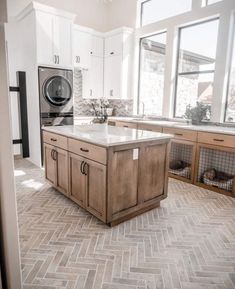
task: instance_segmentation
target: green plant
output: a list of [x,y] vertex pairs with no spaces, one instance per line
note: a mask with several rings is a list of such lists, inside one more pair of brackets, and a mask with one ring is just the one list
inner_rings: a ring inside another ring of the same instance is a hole
[[202,120],[209,120],[210,118],[210,107],[209,105],[205,105],[199,102],[198,101],[195,107],[191,107],[191,105],[187,105],[186,110],[184,116],[184,118],[189,119],[191,119],[193,124],[201,124]]

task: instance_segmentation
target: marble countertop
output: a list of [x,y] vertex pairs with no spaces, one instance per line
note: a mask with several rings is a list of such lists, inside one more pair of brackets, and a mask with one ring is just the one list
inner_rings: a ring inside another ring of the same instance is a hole
[[168,134],[164,134],[155,132],[139,130],[128,128],[123,128],[112,126],[105,124],[92,124],[90,125],[76,125],[62,126],[44,127],[43,130],[65,136],[80,140],[86,142],[105,147],[110,147],[118,145],[133,144],[135,143],[146,142],[157,140],[170,140],[173,136]]
[[145,124],[155,125],[160,126],[174,128],[180,128],[184,129],[197,131],[202,132],[209,132],[223,134],[234,135],[235,137],[235,129],[234,127],[230,127],[211,125],[194,125],[188,124],[181,122],[171,121],[157,120],[139,119],[131,117],[112,117],[108,119],[112,121],[112,120],[136,123]]

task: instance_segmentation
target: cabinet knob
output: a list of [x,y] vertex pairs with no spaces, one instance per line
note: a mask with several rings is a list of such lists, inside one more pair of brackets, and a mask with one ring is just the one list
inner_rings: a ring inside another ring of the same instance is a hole
[[110,55],[114,55],[114,52],[110,52]]

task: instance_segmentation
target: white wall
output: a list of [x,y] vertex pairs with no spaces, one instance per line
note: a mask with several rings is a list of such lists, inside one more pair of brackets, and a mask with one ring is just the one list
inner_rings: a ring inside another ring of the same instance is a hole
[[[108,6],[101,1],[95,0],[65,0],[67,1],[61,0],[35,0],[38,2],[60,9],[66,10],[73,13],[77,15],[76,22],[77,24],[95,29],[102,32],[105,32],[107,28],[107,12]],[[9,4],[8,9],[8,14],[10,18],[15,16],[29,4],[32,0],[8,0]]]
[[112,2],[108,4],[107,25],[107,30],[111,30],[123,26],[134,28],[136,27],[137,5],[137,0],[113,0]]

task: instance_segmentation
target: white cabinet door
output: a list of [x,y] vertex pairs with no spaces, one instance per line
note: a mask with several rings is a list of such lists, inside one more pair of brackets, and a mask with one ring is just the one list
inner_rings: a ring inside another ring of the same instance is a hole
[[120,55],[123,53],[123,33],[119,34],[117,34],[113,36],[109,37],[105,39],[105,57]]
[[105,60],[104,76],[105,82],[104,97],[109,98],[113,98],[115,99],[122,98],[122,57],[123,56],[119,55],[118,56],[106,57]]
[[64,67],[72,67],[73,63],[72,62],[72,21],[69,19],[59,16],[54,16],[53,35],[54,50],[54,54],[58,55],[57,64],[58,65]]
[[37,45],[37,59],[39,64],[46,64],[51,65],[55,64],[56,61],[53,49],[54,49],[53,38],[53,16],[50,14],[39,11],[36,14],[36,23]]
[[83,84],[82,90],[83,98],[93,98],[95,99],[103,97],[103,58],[92,56],[91,59],[91,66],[89,70],[84,70],[82,80],[83,78]]
[[86,69],[91,67],[91,50],[92,38],[91,34],[87,33],[88,32],[80,31],[75,29],[73,33],[73,50],[74,62],[74,66]]
[[104,55],[104,38],[93,35],[92,36],[92,41],[91,54],[92,56],[103,57]]

